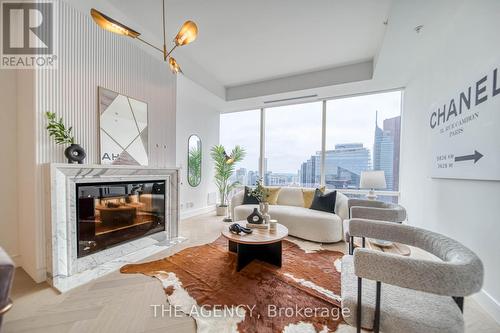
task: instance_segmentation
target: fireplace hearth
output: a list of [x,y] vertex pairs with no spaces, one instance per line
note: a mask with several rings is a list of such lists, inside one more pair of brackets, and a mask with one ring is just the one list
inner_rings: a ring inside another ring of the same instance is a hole
[[77,254],[78,258],[136,239],[165,230],[165,181],[150,181],[146,182],[132,181],[130,182],[122,182],[83,184],[76,184],[77,198],[77,239],[78,245]]

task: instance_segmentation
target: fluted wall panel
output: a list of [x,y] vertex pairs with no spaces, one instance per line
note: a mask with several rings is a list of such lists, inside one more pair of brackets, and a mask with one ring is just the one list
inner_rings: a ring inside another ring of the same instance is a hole
[[[76,141],[87,151],[86,164],[99,164],[99,142],[98,87],[100,86],[146,102],[148,106],[149,128],[148,133],[150,166],[165,167],[175,166],[176,80],[159,52],[157,58],[140,48],[136,41],[127,37],[115,35],[99,28],[94,24],[89,14],[79,12],[64,1],[58,1],[58,32],[57,69],[39,70],[34,73],[34,103],[32,112],[35,122],[33,140],[35,155],[36,166],[33,187],[20,189],[20,198],[27,203],[33,201],[34,208],[32,214],[27,217],[21,217],[20,225],[25,229],[35,233],[34,242],[24,242],[21,249],[25,269],[38,282],[45,280],[46,254],[45,230],[49,230],[51,215],[47,200],[50,196],[50,188],[47,171],[43,167],[44,163],[66,162],[64,155],[65,146],[56,145],[45,129],[46,123],[45,112],[52,111],[64,119],[65,124],[73,127]],[[29,123],[25,123],[28,134]]]
[[175,76],[170,72],[167,64],[162,61],[160,52],[156,58],[137,46],[137,42],[127,37],[116,35],[101,29],[94,24],[89,15],[81,13],[66,3],[61,1],[59,7],[59,35],[58,68],[54,70],[37,71],[37,134],[38,140],[37,159],[38,163],[65,162],[63,151],[65,147],[56,145],[45,129],[46,121],[44,113],[49,110],[64,118],[65,123],[73,127],[77,143],[81,144],[87,152],[86,164],[99,164],[98,85],[148,103],[149,117],[150,166],[175,166]]

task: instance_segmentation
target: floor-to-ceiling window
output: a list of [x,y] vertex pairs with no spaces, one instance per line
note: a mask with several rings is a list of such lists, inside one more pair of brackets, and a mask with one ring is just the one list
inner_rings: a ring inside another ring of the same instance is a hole
[[237,180],[243,185],[254,185],[259,177],[260,140],[260,115],[261,109],[249,111],[221,114],[220,121],[220,142],[226,149],[228,153],[238,144],[246,150],[246,156],[243,161],[238,164],[236,170],[235,174],[232,180]]
[[265,109],[265,167],[264,177],[265,183],[269,185],[315,187],[320,185],[320,172],[318,156],[321,152],[322,110],[322,102],[314,102],[269,108]]
[[[327,101],[326,124],[325,175],[325,185],[329,188],[358,190],[360,186],[361,171],[378,170],[384,171],[387,186],[384,190],[396,193],[399,189],[399,173],[401,97],[401,91],[390,92],[335,99]],[[384,197],[380,199],[393,201],[391,197]]]
[[[238,170],[235,176],[242,184],[253,185],[259,176],[258,170],[262,171],[264,181],[266,185],[315,187],[324,185],[328,188],[337,189],[353,197],[362,197],[367,190],[360,189],[360,179],[362,171],[379,170],[384,171],[387,188],[378,190],[383,192],[379,199],[396,202],[399,194],[399,161],[400,151],[402,90],[338,98],[315,102],[298,104],[225,114],[221,115],[221,143],[229,147],[239,144],[247,150],[247,157]],[[262,156],[263,163],[259,164]]]

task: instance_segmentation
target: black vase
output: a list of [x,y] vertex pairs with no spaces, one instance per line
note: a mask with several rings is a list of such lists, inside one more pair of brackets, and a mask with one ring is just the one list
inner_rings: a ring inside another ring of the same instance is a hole
[[78,144],[71,144],[70,146],[65,149],[64,153],[70,164],[74,163],[83,164],[83,162],[86,157],[86,153],[84,149]]
[[262,224],[263,222],[263,217],[259,212],[257,208],[254,208],[253,212],[247,217],[247,219],[248,223],[257,224]]

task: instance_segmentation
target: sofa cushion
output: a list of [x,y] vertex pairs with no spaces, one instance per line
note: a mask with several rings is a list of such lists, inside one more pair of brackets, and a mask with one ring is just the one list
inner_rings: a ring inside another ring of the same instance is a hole
[[281,187],[263,187],[266,189],[267,193],[267,202],[271,205],[276,205],[281,189]]
[[247,205],[252,204],[252,205],[257,204],[259,204],[259,201],[253,196],[249,195],[251,192],[251,188],[247,186],[245,186],[243,200],[243,205]]
[[337,192],[335,191],[324,194],[322,193],[320,189],[316,189],[313,201],[310,207],[310,209],[315,210],[324,211],[326,212],[335,213],[335,209],[336,197]]
[[[315,194],[316,189],[312,188],[303,188],[302,190],[303,200],[304,202],[303,207],[308,208],[310,208],[312,204]],[[323,186],[319,188],[319,189],[323,194],[325,190],[325,186]]]
[[302,188],[292,187],[283,187],[280,192],[278,197],[277,204],[280,205],[296,206],[300,207],[304,207],[304,204],[302,192]]
[[[415,333],[415,332],[438,333],[464,332],[463,316],[457,305],[451,297],[432,294],[399,287],[387,284],[381,284],[381,304],[380,331],[388,333],[395,332]],[[355,326],[356,322],[357,296],[357,278],[354,273],[353,256],[346,255],[342,258],[341,273],[341,285],[342,307],[350,310],[350,316],[344,316],[344,320],[349,324]],[[374,316],[376,281],[362,279],[362,328],[372,329]]]

